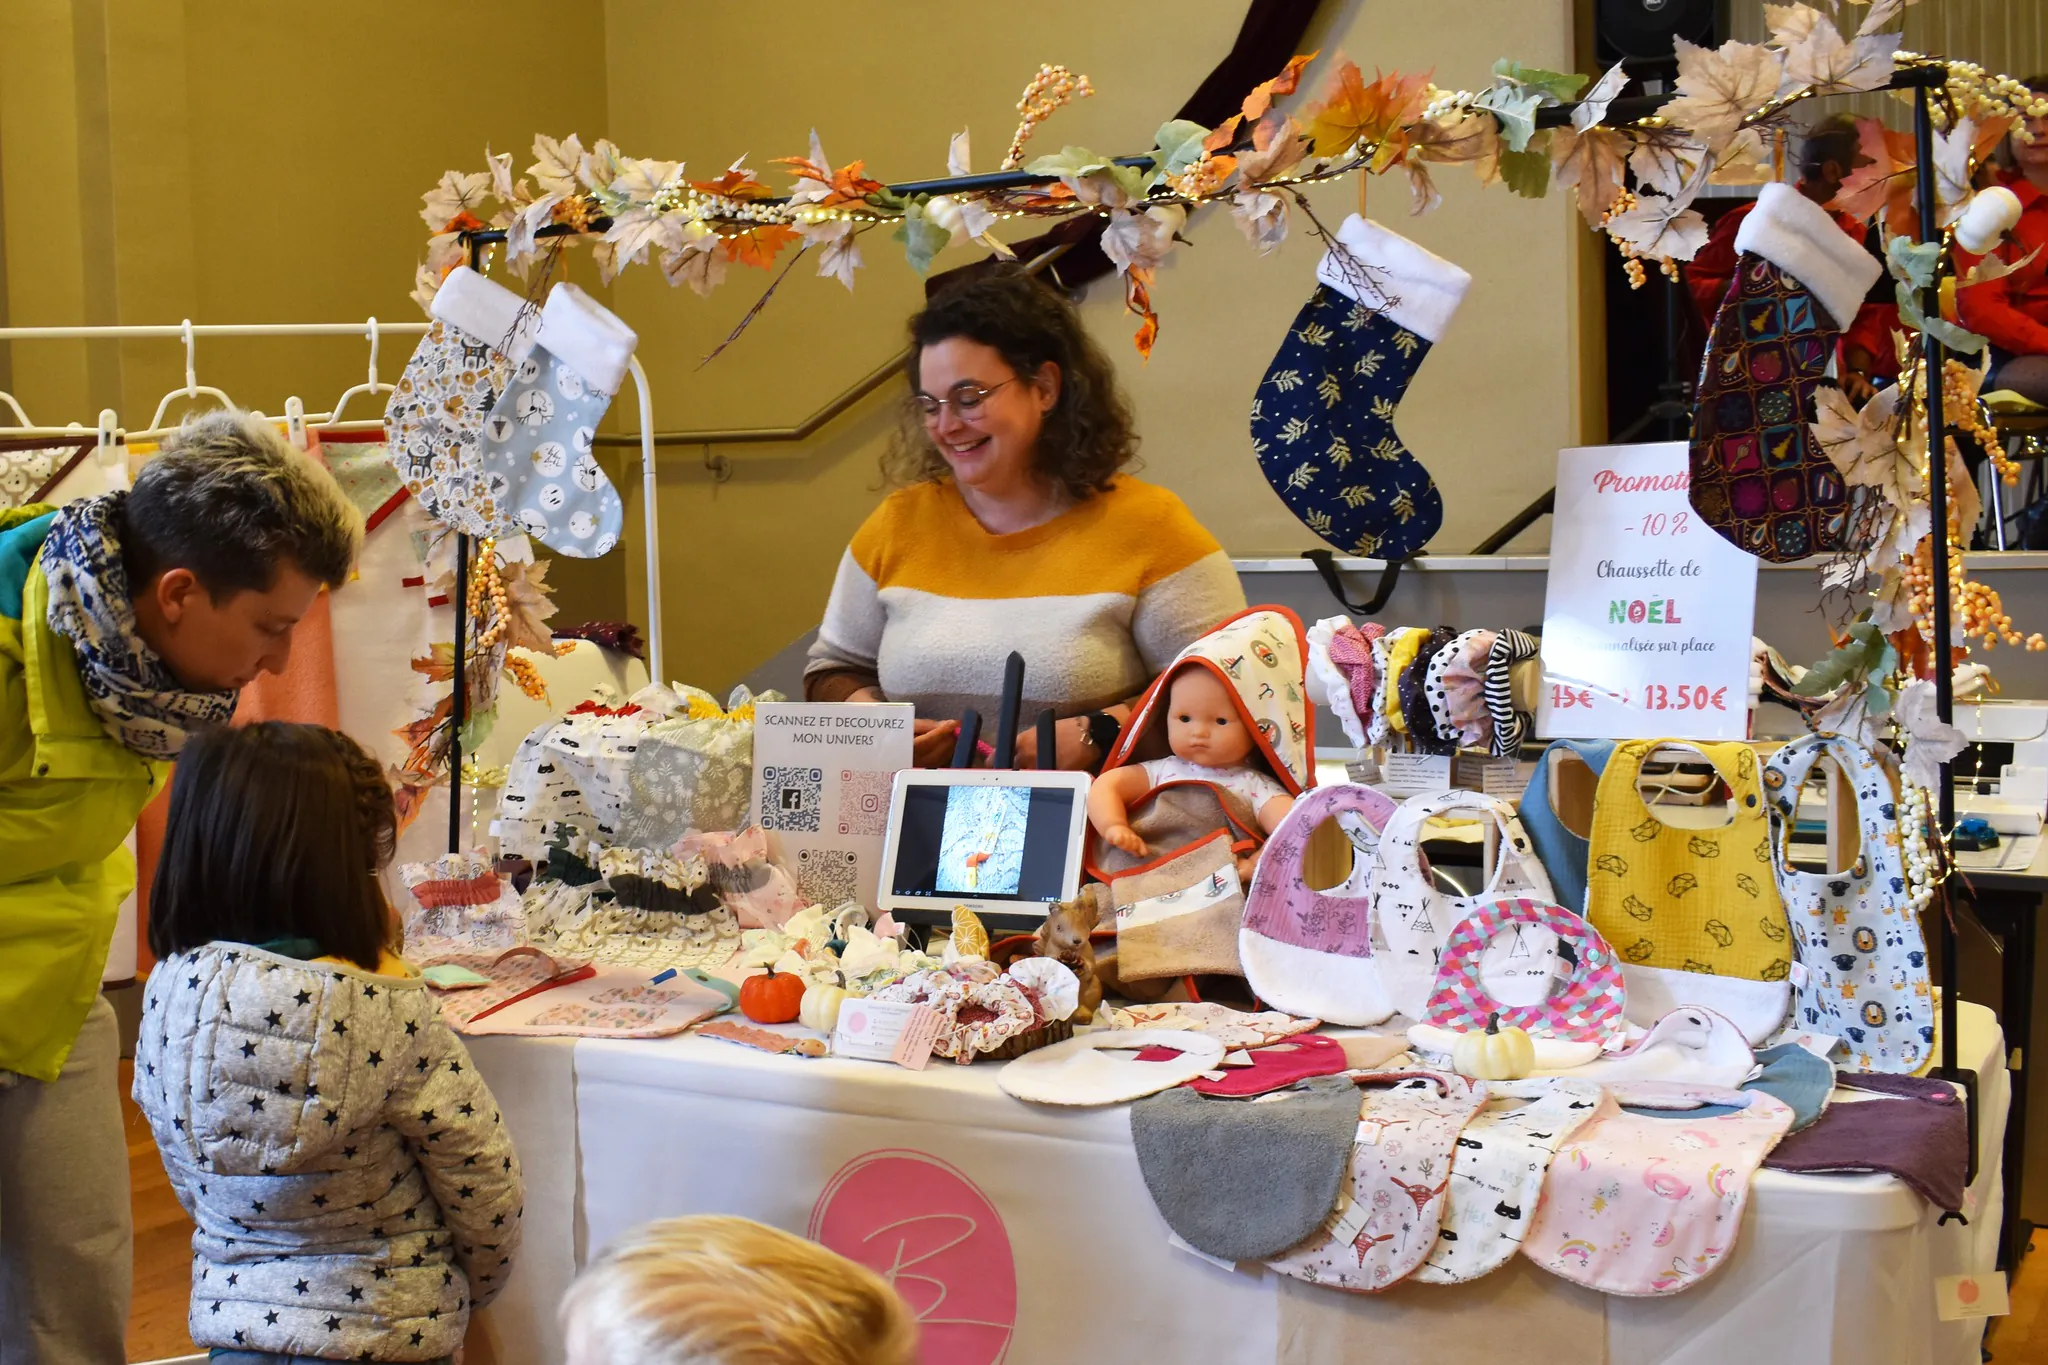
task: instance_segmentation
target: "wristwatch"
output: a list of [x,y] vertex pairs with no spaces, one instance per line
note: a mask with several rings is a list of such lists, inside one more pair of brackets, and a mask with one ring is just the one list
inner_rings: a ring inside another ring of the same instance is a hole
[[1084,729],[1082,737],[1086,743],[1097,751],[1091,770],[1099,770],[1120,737],[1122,726],[1116,719],[1103,711],[1094,711],[1084,716]]

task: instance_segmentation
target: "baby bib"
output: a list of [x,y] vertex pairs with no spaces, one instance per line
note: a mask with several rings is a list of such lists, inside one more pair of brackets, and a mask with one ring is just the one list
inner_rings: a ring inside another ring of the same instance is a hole
[[1622,742],[1609,759],[1598,785],[1591,840],[1586,917],[1622,957],[1628,1021],[1646,1027],[1682,1005],[1703,1005],[1733,1020],[1751,1043],[1761,1042],[1784,1022],[1789,1007],[1792,945],[1786,915],[1772,872],[1771,837],[1760,791],[1756,755],[1746,743],[1686,743],[1682,746],[1702,754],[1730,789],[1730,822],[1717,828],[1691,829],[1668,825],[1647,808],[1636,786],[1646,757],[1668,741]]
[[[1511,806],[1499,799],[1463,791],[1411,797],[1387,820],[1368,882],[1374,954],[1380,957],[1380,974],[1395,1010],[1411,1019],[1423,1019],[1436,979],[1440,956],[1454,928],[1479,904],[1502,895],[1525,894],[1547,901],[1551,896],[1551,886]],[[1428,821],[1451,812],[1475,813],[1492,821],[1499,839],[1494,870],[1486,888],[1476,896],[1460,897],[1437,889],[1422,867],[1419,847]]]
[[1622,1029],[1625,999],[1618,959],[1596,929],[1561,907],[1520,895],[1481,899],[1451,933],[1443,951],[1427,1006],[1428,1024],[1459,1031],[1486,1028],[1491,1017],[1534,1034],[1575,1041],[1603,1043]]
[[[1565,1279],[1607,1294],[1659,1297],[1683,1291],[1713,1272],[1733,1249],[1753,1173],[1793,1122],[1792,1108],[1766,1094],[1708,1087],[1634,1083],[1613,1086],[1592,1121],[1556,1153],[1540,1206],[1522,1249],[1537,1265]],[[1622,1103],[1676,1111],[1666,1118],[1623,1111]],[[1733,1106],[1725,1112],[1691,1117],[1681,1111],[1702,1105]]]
[[1365,1291],[1384,1289],[1412,1274],[1435,1248],[1452,1170],[1456,1139],[1488,1097],[1485,1083],[1439,1072],[1395,1072],[1359,1078],[1363,1099],[1351,1161],[1347,1195],[1315,1234],[1283,1255],[1266,1261],[1272,1269],[1313,1284]]
[[1489,1082],[1486,1106],[1474,1115],[1456,1141],[1451,1180],[1435,1249],[1413,1275],[1418,1282],[1442,1284],[1474,1280],[1504,1265],[1521,1245],[1538,1208],[1544,1181],[1557,1149],[1572,1138],[1598,1111],[1604,1093],[1596,1083],[1569,1079],[1528,1079]]
[[[1850,1070],[1913,1073],[1928,1059],[1934,1041],[1934,1017],[1925,943],[1919,921],[1909,907],[1896,802],[1888,775],[1869,750],[1845,737],[1808,735],[1783,746],[1764,767],[1776,884],[1789,916],[1804,980],[1794,985],[1794,1013],[1800,1026],[1843,1038]],[[1834,757],[1855,790],[1861,849],[1853,867],[1838,874],[1806,872],[1789,866],[1787,852],[1801,784],[1824,751]]]
[[1247,984],[1266,1002],[1291,1013],[1355,1027],[1380,1023],[1394,1011],[1380,976],[1380,960],[1370,934],[1369,898],[1351,892],[1359,878],[1326,890],[1309,887],[1302,872],[1307,841],[1326,819],[1346,814],[1376,835],[1397,812],[1392,799],[1369,787],[1341,784],[1314,788],[1299,799],[1275,831],[1262,854],[1247,897],[1239,937],[1239,954]]

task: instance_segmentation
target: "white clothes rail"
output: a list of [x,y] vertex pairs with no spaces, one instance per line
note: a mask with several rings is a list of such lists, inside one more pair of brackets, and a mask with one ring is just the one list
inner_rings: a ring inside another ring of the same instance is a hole
[[[0,342],[41,340],[164,339],[180,341],[187,346],[186,386],[167,395],[166,402],[178,396],[195,397],[208,390],[197,384],[192,361],[192,339],[203,337],[365,336],[373,346],[372,381],[374,385],[374,348],[379,335],[423,335],[428,323],[349,322],[341,323],[200,324],[186,321],[179,324],[0,328]],[[635,383],[641,435],[649,677],[666,682],[661,611],[658,500],[651,394],[647,374],[636,356],[628,364]],[[95,426],[34,427],[11,396],[0,395],[23,424],[14,428],[0,427],[0,435],[64,436],[96,431],[103,447],[125,437],[142,438],[155,432],[126,432],[117,426],[114,412],[103,409]],[[316,428],[330,415],[307,415],[304,422]]]

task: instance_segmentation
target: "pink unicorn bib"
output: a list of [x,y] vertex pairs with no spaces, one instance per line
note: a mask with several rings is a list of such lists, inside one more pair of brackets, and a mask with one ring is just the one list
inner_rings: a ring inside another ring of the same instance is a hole
[[[1763,1092],[1643,1082],[1614,1085],[1594,1119],[1557,1152],[1523,1252],[1546,1270],[1586,1287],[1617,1295],[1658,1296],[1681,1292],[1713,1272],[1733,1249],[1754,1172],[1794,1121],[1791,1107]],[[1683,1111],[1706,1104],[1741,1106],[1726,1114],[1690,1117]],[[1622,1103],[1672,1110],[1668,1116],[1652,1117],[1625,1112]]]

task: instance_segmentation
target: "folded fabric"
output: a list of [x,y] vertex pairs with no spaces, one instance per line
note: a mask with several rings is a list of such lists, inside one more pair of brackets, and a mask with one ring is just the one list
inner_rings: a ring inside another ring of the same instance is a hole
[[[1741,1085],[1755,1064],[1755,1055],[1738,1026],[1708,1008],[1689,1006],[1674,1010],[1659,1020],[1639,1042],[1625,1051],[1603,1055],[1569,1070],[1572,1077],[1604,1083],[1654,1081],[1732,1088]],[[1540,1074],[1554,1069],[1538,1066]]]
[[1201,1076],[1188,1083],[1193,1090],[1203,1095],[1227,1098],[1248,1098],[1286,1089],[1313,1078],[1333,1075],[1350,1068],[1344,1047],[1335,1040],[1319,1034],[1305,1034],[1246,1053],[1247,1065],[1224,1067],[1220,1080]]
[[1841,1086],[1888,1097],[1834,1104],[1807,1128],[1781,1142],[1764,1161],[1772,1169],[1803,1173],[1882,1173],[1896,1175],[1937,1208],[1958,1212],[1963,1206],[1968,1160],[1968,1126],[1966,1108],[1950,1083],[1928,1079],[1880,1074],[1842,1075]]
[[[1714,1271],[1733,1249],[1753,1173],[1792,1122],[1792,1109],[1771,1096],[1716,1087],[1633,1084],[1613,1087],[1592,1121],[1556,1153],[1538,1212],[1522,1249],[1531,1260],[1553,1274],[1604,1293],[1635,1296],[1669,1295],[1687,1289]],[[1623,1102],[1674,1111],[1657,1117],[1623,1111]],[[1712,1115],[1688,1112],[1702,1104],[1742,1106]]]
[[1420,1282],[1441,1284],[1474,1280],[1503,1266],[1520,1246],[1539,1205],[1543,1184],[1555,1152],[1599,1111],[1602,1089],[1593,1082],[1559,1078],[1488,1082],[1486,1107],[1473,1116],[1457,1139],[1450,1184],[1437,1245],[1413,1277]]
[[[1128,1030],[1096,1030],[1041,1048],[1007,1063],[996,1075],[999,1086],[1014,1097],[1039,1103],[1072,1106],[1101,1106],[1123,1103],[1178,1086],[1217,1066],[1225,1050],[1219,1042],[1196,1033],[1150,1029]],[[1141,1059],[1147,1049],[1162,1050],[1153,1059]]]
[[1123,1029],[1157,1029],[1190,1031],[1211,1037],[1228,1049],[1254,1049],[1316,1029],[1319,1019],[1298,1017],[1279,1011],[1245,1012],[1212,1002],[1166,1002],[1115,1007],[1112,1012],[1112,1027]]
[[1381,1290],[1409,1276],[1435,1248],[1451,1175],[1456,1139],[1488,1097],[1486,1084],[1440,1072],[1398,1072],[1357,1079],[1363,1096],[1352,1153],[1348,1197],[1310,1238],[1267,1264],[1281,1273],[1317,1284],[1353,1290]]
[[1337,1203],[1358,1123],[1358,1094],[1348,1078],[1327,1077],[1307,1081],[1253,1103],[1207,1098],[1183,1086],[1134,1103],[1130,1115],[1132,1138],[1145,1182],[1163,1218],[1175,1233],[1202,1252],[1234,1261],[1264,1259],[1310,1238]]

